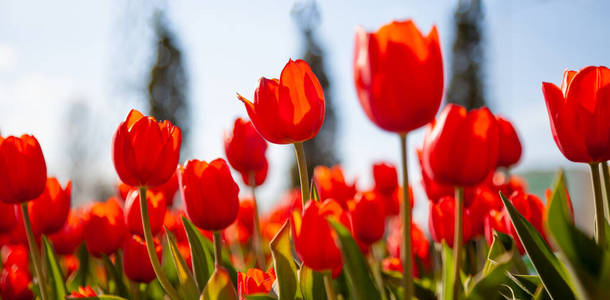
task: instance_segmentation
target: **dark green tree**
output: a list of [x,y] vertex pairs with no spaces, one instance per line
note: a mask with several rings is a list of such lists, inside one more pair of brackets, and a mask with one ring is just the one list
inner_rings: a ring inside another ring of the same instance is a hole
[[484,51],[484,42],[482,29],[484,25],[484,15],[481,0],[463,0],[458,3],[454,16],[455,26],[455,39],[452,50],[452,57],[450,71],[450,82],[446,97],[448,102],[462,105],[469,109],[477,108],[486,105],[485,94],[485,85],[483,81]]
[[[316,137],[304,143],[304,148],[308,166],[308,175],[313,176],[313,167],[320,165],[331,166],[338,163],[335,151],[336,147],[336,142],[337,116],[334,108],[332,96],[332,87],[326,69],[324,50],[316,36],[316,30],[320,22],[320,15],[315,1],[311,0],[299,4],[293,9],[292,14],[299,28],[303,40],[304,48],[303,58],[310,66],[312,70],[317,77],[324,91],[326,106],[325,117],[323,125]],[[296,161],[293,161],[291,172],[291,186],[299,186],[299,177]]]
[[176,38],[173,32],[171,31],[162,11],[156,13],[155,18],[156,46],[156,59],[150,73],[150,77],[148,87],[148,98],[150,114],[160,120],[168,120],[181,128],[182,134],[182,149],[187,148],[191,124],[191,120],[189,112],[188,91],[188,81],[187,74],[185,70],[182,52],[176,43]]

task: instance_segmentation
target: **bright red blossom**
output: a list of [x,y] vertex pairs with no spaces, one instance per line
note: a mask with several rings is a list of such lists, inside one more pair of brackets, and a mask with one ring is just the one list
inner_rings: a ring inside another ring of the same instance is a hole
[[39,196],[44,190],[47,177],[47,172],[45,160],[40,146],[36,138],[30,135],[23,135],[20,137],[10,136],[4,139],[0,135],[0,201],[11,204],[27,202]]
[[[141,212],[139,191],[136,189],[132,189],[126,198],[125,209],[125,222],[129,230],[132,234],[136,234],[142,237],[144,236],[144,232],[142,222],[142,216]],[[146,199],[149,216],[149,220],[152,234],[154,235],[161,231],[166,211],[167,210],[165,198],[163,194],[154,192],[150,190],[146,190]]]
[[320,200],[333,199],[342,205],[344,209],[347,209],[347,202],[353,199],[356,193],[355,183],[349,184],[346,181],[341,167],[337,165],[330,168],[323,166],[317,166],[314,170],[313,175],[313,179]]
[[[224,147],[227,160],[232,167],[239,172],[244,173],[256,172],[264,168],[267,163],[265,155],[267,147],[267,143],[260,135],[253,126],[252,122],[237,118],[234,123],[233,129],[230,135],[225,136]],[[244,182],[249,184],[249,180]]]
[[250,268],[246,273],[238,272],[238,292],[240,300],[246,300],[246,295],[258,294],[260,293],[265,294],[269,293],[276,278],[275,272],[271,268],[267,273],[261,270],[256,268]]
[[381,193],[387,195],[391,195],[398,187],[398,176],[396,168],[393,164],[382,162],[373,165],[372,169],[375,185],[375,189]]
[[385,222],[386,218],[385,205],[382,199],[376,196],[374,192],[366,192],[361,194],[356,201],[354,207],[350,211],[352,219],[352,229],[357,240],[358,240],[367,244],[372,244],[383,237],[385,230]]
[[497,123],[498,127],[499,139],[499,145],[498,166],[505,167],[509,167],[515,164],[520,160],[522,152],[522,146],[517,133],[511,122],[507,120],[500,116],[496,116]]
[[99,202],[92,205],[89,211],[83,232],[86,245],[89,252],[94,256],[99,257],[103,254],[110,255],[119,250],[128,234],[127,226],[124,221],[124,216],[123,211],[116,198],[112,197],[105,202]]
[[83,235],[85,223],[84,218],[80,212],[73,210],[71,210],[68,215],[67,222],[61,230],[49,236],[49,237],[53,244],[56,252],[63,255],[73,254],[76,249],[83,241],[84,236]]
[[64,225],[67,219],[70,209],[72,184],[69,180],[63,190],[57,178],[49,177],[46,182],[46,186],[42,194],[28,203],[28,211],[31,222],[34,231],[45,234],[50,234],[59,231]]
[[[124,258],[123,263],[123,267],[125,274],[130,280],[141,283],[147,283],[156,278],[156,276],[149,257],[144,239],[137,235],[133,235],[127,239],[123,247],[123,252]],[[154,239],[153,242],[158,259],[161,260],[162,248],[158,240]]]
[[376,33],[367,33],[361,28],[356,32],[354,62],[354,77],[356,88],[360,103],[369,119],[382,129],[393,132],[406,133],[420,127],[433,120],[439,108],[443,93],[443,66],[439,39],[436,27],[433,27],[427,36],[423,36],[412,20],[406,21],[394,21],[383,26]]
[[13,300],[30,300],[34,297],[32,292],[29,287],[29,285],[32,279],[28,269],[15,265],[8,267],[3,267],[0,276],[0,295],[2,299]]
[[81,286],[80,288],[79,286],[77,291],[73,291],[70,295],[70,297],[75,298],[80,298],[97,297],[97,295],[90,286],[84,286],[86,287]]
[[317,134],[323,123],[325,111],[325,103],[323,90],[317,78],[305,61],[301,60],[289,60],[282,71],[279,79],[273,79],[261,78],[258,87],[255,92],[253,103],[238,94],[238,98],[242,101],[253,124],[261,135],[270,142],[278,144],[287,144],[301,142],[311,139]]

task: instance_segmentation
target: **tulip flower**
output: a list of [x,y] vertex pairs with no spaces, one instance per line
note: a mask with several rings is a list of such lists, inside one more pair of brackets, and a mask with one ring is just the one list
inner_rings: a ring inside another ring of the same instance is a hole
[[73,254],[78,246],[83,242],[84,236],[84,229],[85,223],[84,216],[79,212],[71,210],[68,216],[67,221],[63,228],[59,231],[49,236],[49,238],[53,243],[56,253],[64,255]]
[[27,270],[29,266],[29,256],[27,247],[21,244],[16,244],[12,245],[7,245],[3,246],[0,252],[2,260],[2,266],[5,268],[9,268],[14,265]]
[[46,163],[40,146],[36,138],[30,135],[23,135],[20,137],[10,136],[6,138],[0,137],[0,201],[10,204],[24,203],[37,197],[44,191],[47,178],[46,175]]
[[250,268],[246,273],[238,272],[238,294],[240,300],[246,300],[248,295],[257,294],[268,294],[271,290],[273,284],[276,278],[275,274],[274,269],[270,269],[267,273],[261,270],[256,268]]
[[90,208],[84,228],[83,232],[86,246],[88,250],[93,256],[100,257],[104,254],[108,255],[112,254],[122,247],[124,241],[128,233],[127,227],[124,221],[124,215],[122,209],[119,204],[117,199],[113,197],[104,202],[95,203]]
[[383,237],[385,229],[385,222],[386,218],[385,205],[382,199],[378,197],[376,197],[374,192],[366,192],[361,194],[356,201],[354,207],[350,211],[352,219],[352,228],[356,239],[369,245],[374,243]]
[[179,179],[182,196],[185,202],[187,215],[197,227],[207,230],[215,231],[224,229],[230,225],[236,219],[239,208],[239,202],[238,198],[239,188],[233,179],[227,164],[224,160],[219,158],[208,163],[204,161],[194,160],[188,161],[183,167],[179,167]]
[[250,198],[244,198],[239,203],[239,209],[237,217],[235,221],[226,229],[231,233],[226,235],[232,239],[236,240],[240,243],[247,243],[253,235],[254,227],[254,212],[255,206],[254,201]]
[[[431,267],[432,260],[430,252],[430,245],[425,233],[414,222],[411,226],[411,231],[410,233],[412,249],[412,260],[417,260],[421,262],[422,267],[427,268]],[[387,239],[387,248],[391,257],[396,257],[400,263],[401,250],[403,242],[403,227],[400,219],[394,219],[389,224],[389,233]],[[413,264],[411,272],[416,277],[418,277],[420,273],[417,264]],[[404,271],[401,264],[399,269]]]
[[35,297],[29,287],[31,280],[32,282],[31,276],[27,268],[25,268],[14,265],[9,267],[3,267],[0,276],[0,295],[2,299],[13,300],[30,300]]
[[[454,197],[447,196],[440,199],[439,203],[430,203],[429,223],[429,230],[432,237],[436,242],[440,243],[444,240],[450,247],[454,247],[454,235],[455,229],[454,225],[455,221],[455,210],[456,202]],[[469,210],[464,210],[463,241],[464,245],[472,236],[473,230]]]
[[76,298],[82,298],[97,297],[97,295],[90,286],[79,286],[77,290],[72,292],[69,296],[69,297]]
[[182,210],[167,210],[165,214],[163,223],[163,227],[170,231],[175,237],[177,242],[187,242],[188,240],[182,219],[185,214]]
[[370,120],[384,130],[404,134],[420,127],[433,120],[440,105],[443,93],[443,66],[438,33],[434,25],[426,37],[420,32],[412,20],[405,21],[394,21],[381,27],[377,32],[367,33],[362,28],[358,29],[356,35],[354,61],[354,76],[357,93],[362,107]]
[[70,210],[71,196],[71,190],[72,186],[69,180],[63,190],[57,178],[49,177],[47,180],[45,190],[39,197],[28,202],[28,211],[32,222],[33,230],[40,233],[49,234],[59,231],[65,224]]
[[113,137],[113,148],[112,157],[116,171],[122,181],[130,186],[158,186],[168,181],[174,172],[178,162],[182,135],[180,129],[168,121],[158,122],[155,118],[142,115],[138,110],[131,110],[125,121],[120,124]]
[[15,214],[14,205],[5,203],[0,201],[0,233],[7,233],[11,231],[17,224],[17,220]]
[[328,199],[321,203],[313,201],[308,202],[301,217],[297,212],[293,212],[291,220],[292,226],[292,233],[296,251],[303,264],[316,271],[327,271],[336,269],[342,267],[342,259],[340,250],[334,239],[334,232],[328,223],[327,218],[331,216],[348,228],[351,228],[349,217],[347,213],[338,202],[332,199]]
[[240,172],[241,178],[242,176],[242,181],[247,185],[252,187],[256,187],[262,185],[265,181],[267,177],[268,171],[268,164],[266,160],[264,166],[264,167],[255,172],[253,178],[252,177],[252,173],[242,172]]
[[[146,200],[148,208],[150,225],[152,234],[155,235],[161,231],[165,215],[167,209],[166,207],[165,196],[161,193],[155,193],[150,189],[146,191]],[[125,222],[129,230],[132,234],[136,234],[142,237],[144,236],[140,203],[139,191],[133,188],[128,194],[125,205]]]
[[[123,247],[123,253],[124,257],[123,264],[123,269],[127,277],[131,280],[140,283],[147,283],[156,278],[156,275],[147,252],[147,246],[144,240],[139,235],[133,235],[127,239]],[[154,240],[155,249],[158,259],[161,259],[162,248],[158,240]]]
[[345,209],[347,209],[347,202],[353,199],[356,193],[355,183],[349,184],[346,181],[344,177],[343,172],[340,166],[334,166],[331,168],[324,166],[317,166],[314,170],[313,177],[313,181],[316,186],[316,188],[320,200],[333,199],[337,201]]
[[498,166],[503,167],[509,167],[515,164],[520,160],[522,152],[522,146],[517,133],[511,122],[499,116],[496,116],[496,119],[498,127],[499,141]]
[[[224,146],[226,156],[229,163],[234,169],[241,173],[254,173],[266,167],[267,162],[265,155],[267,147],[267,143],[256,130],[250,121],[246,121],[238,117],[234,122],[234,126],[231,133],[225,137]],[[249,184],[251,180],[246,180],[245,183]]]
[[399,185],[398,182],[398,176],[397,171],[395,166],[389,163],[384,162],[380,162],[373,165],[373,176],[375,184],[375,189],[381,193],[387,195],[392,195]]

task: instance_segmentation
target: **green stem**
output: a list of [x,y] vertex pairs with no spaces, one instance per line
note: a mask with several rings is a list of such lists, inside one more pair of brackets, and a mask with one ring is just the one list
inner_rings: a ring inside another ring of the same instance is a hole
[[295,149],[297,159],[297,163],[299,172],[302,199],[303,209],[304,211],[306,202],[310,199],[309,182],[307,166],[305,153],[303,143],[299,142],[293,144]]
[[332,276],[331,272],[324,272],[323,275],[323,279],[326,292],[328,300],[337,300],[337,297],[333,287]]
[[608,163],[607,161],[602,163],[601,162],[601,166],[604,183],[605,192],[606,200],[605,213],[606,219],[610,218],[610,175]]
[[132,281],[129,282],[130,286],[130,294],[133,300],[139,300],[140,298],[140,287],[139,283]]
[[590,168],[593,186],[594,193],[595,211],[595,223],[596,221],[595,235],[598,245],[605,249],[606,247],[605,224],[604,212],[602,195],[601,191],[601,187],[600,172],[599,167],[600,163],[589,163]]
[[454,272],[453,281],[454,285],[453,290],[453,299],[458,299],[460,290],[461,283],[460,276],[461,255],[463,244],[463,217],[464,195],[464,191],[463,187],[456,186],[455,191],[455,199],[456,203],[455,207],[454,244]]
[[145,240],[147,248],[148,254],[150,258],[153,269],[161,285],[170,298],[174,300],[179,300],[179,298],[176,291],[166,276],[163,272],[161,265],[157,256],[153,240],[153,236],[151,231],[151,227],[149,218],[148,207],[146,199],[146,187],[139,187],[140,205]]
[[35,273],[39,283],[40,287],[41,296],[42,300],[48,299],[48,292],[46,284],[46,281],[42,275],[40,252],[37,245],[33,232],[32,227],[30,220],[26,202],[21,204],[21,206],[24,223],[28,243],[30,250],[31,259],[33,263]]
[[413,296],[412,258],[411,239],[411,211],[409,195],[408,173],[407,162],[407,137],[405,133],[400,135],[402,175],[402,189],[403,197],[401,213],[402,214],[403,232],[401,252],[403,268],[403,282],[402,282],[404,293],[403,299],[407,300],[411,300]]
[[253,228],[254,232],[253,241],[253,246],[256,256],[257,260],[257,264],[259,268],[264,269],[266,266],[264,253],[263,248],[263,243],[262,236],[260,228],[260,222],[257,202],[255,190],[256,188],[255,177],[255,173],[251,172],[249,177],[250,181],[251,191],[252,189],[252,195],[254,206],[254,224]]
[[371,252],[369,256],[368,257],[368,261],[376,283],[381,295],[381,300],[386,300],[387,298],[385,293],[385,289],[379,263],[376,258],[376,256],[374,253],[374,249],[373,249],[375,245],[371,245]]
[[214,253],[215,257],[215,263],[217,269],[221,266],[222,248],[222,244],[221,233],[220,231],[214,231],[213,234]]

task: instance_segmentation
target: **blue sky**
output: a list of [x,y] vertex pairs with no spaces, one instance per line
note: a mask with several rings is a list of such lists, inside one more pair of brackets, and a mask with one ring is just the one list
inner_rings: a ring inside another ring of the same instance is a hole
[[[109,178],[115,178],[110,156],[111,134],[131,107],[145,109],[139,92],[146,86],[145,72],[152,58],[152,32],[147,26],[150,16],[143,0],[126,3],[122,1],[6,1],[0,1],[0,131],[3,135],[33,133],[41,142],[51,173],[65,180],[67,157],[63,147],[66,107],[72,102],[85,101],[93,115],[90,121],[96,123],[100,162],[95,167]],[[518,171],[574,165],[564,159],[553,142],[540,86],[542,81],[560,82],[564,68],[578,69],[587,65],[610,65],[610,2],[606,1],[485,1],[487,97],[494,112],[505,115],[516,124],[524,145],[524,155]],[[235,91],[251,97],[259,77],[277,77],[288,58],[299,58],[301,47],[298,31],[289,13],[295,1],[193,1],[179,0],[166,3],[170,22],[184,52],[191,88],[192,114],[194,118],[192,150],[193,157],[208,160],[223,156],[222,139],[236,117],[245,115],[244,107],[235,99]],[[441,38],[446,70],[450,64],[450,51],[453,40],[452,13],[456,1],[358,1],[334,0],[319,2],[322,20],[318,33],[327,55],[328,68],[333,85],[333,96],[340,120],[339,152],[348,177],[357,179],[362,188],[370,184],[370,165],[376,160],[399,161],[398,138],[375,127],[365,116],[357,101],[352,80],[352,63],[354,30],[358,24],[371,31],[394,19],[413,18],[423,32],[428,32],[432,24],[437,24]],[[269,206],[283,188],[289,159],[294,155],[290,146],[270,145],[269,150],[271,169],[268,181],[261,194],[265,207]],[[423,129],[410,136],[410,170],[412,182],[417,183],[419,171],[413,149],[422,142]],[[425,200],[420,196],[415,217],[425,221]],[[90,199],[74,199],[78,204]]]

